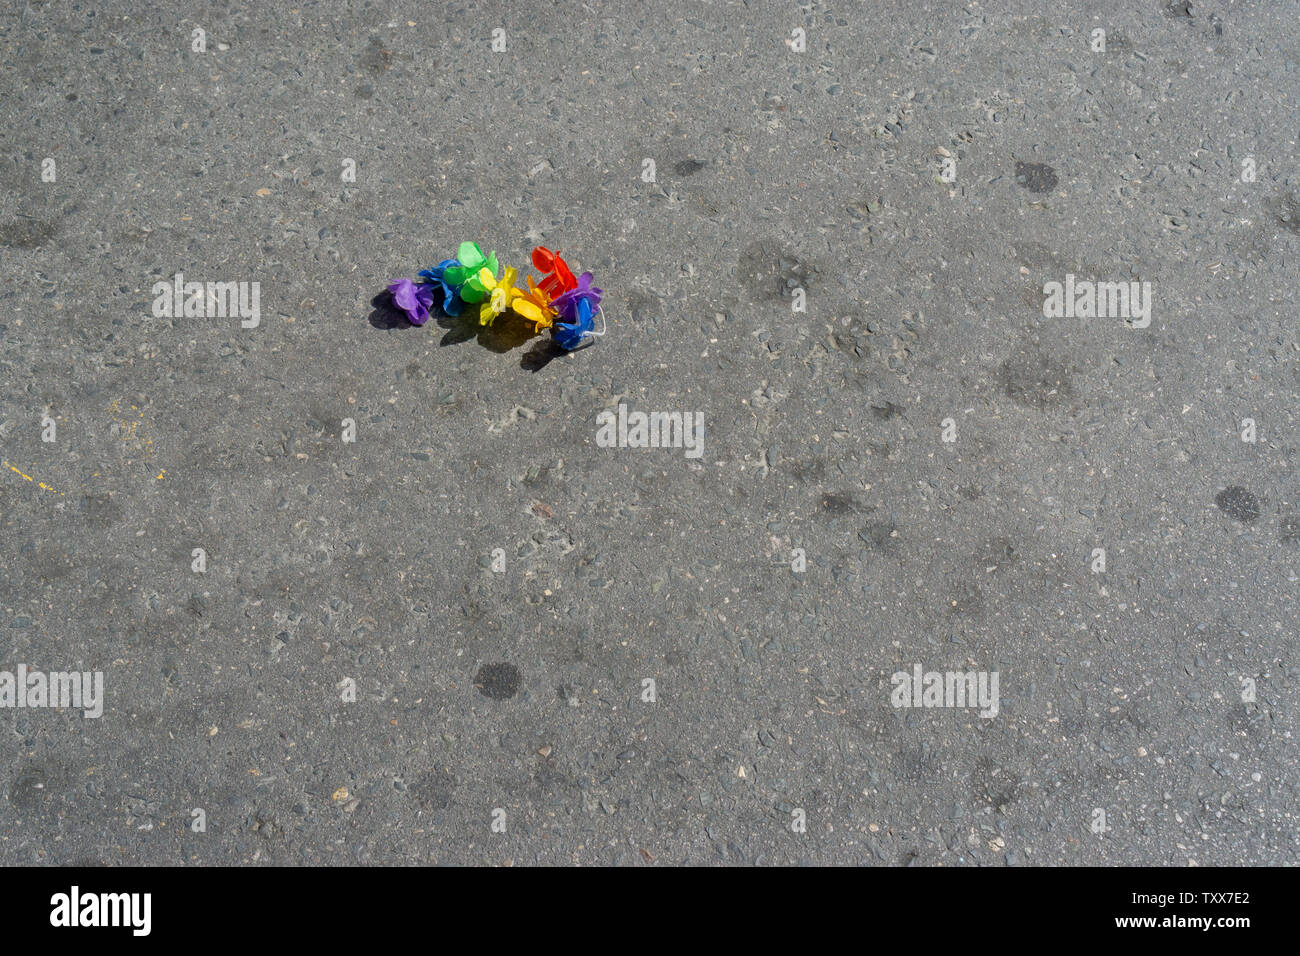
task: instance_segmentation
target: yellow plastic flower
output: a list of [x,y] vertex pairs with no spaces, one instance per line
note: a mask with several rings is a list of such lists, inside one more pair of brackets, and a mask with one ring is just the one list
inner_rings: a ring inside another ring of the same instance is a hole
[[494,320],[509,308],[512,300],[523,294],[513,286],[518,271],[513,267],[506,267],[500,281],[486,266],[479,270],[477,279],[486,291],[487,296],[480,305],[480,324],[486,326],[492,324]]
[[528,292],[520,291],[512,301],[512,307],[517,314],[534,323],[536,333],[551,327],[557,313],[551,302],[550,297],[535,284],[532,275],[527,275]]

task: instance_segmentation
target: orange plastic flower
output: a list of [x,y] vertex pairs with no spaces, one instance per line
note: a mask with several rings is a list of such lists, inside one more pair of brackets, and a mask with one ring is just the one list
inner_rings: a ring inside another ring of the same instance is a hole
[[532,276],[528,275],[526,280],[528,288],[527,292],[520,292],[511,302],[511,306],[517,314],[534,323],[536,333],[551,327],[557,313],[549,296],[535,284]]

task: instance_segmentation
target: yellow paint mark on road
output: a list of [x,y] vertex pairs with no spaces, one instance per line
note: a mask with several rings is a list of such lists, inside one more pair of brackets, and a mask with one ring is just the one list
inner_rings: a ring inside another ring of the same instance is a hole
[[121,399],[115,399],[109,404],[108,411],[116,426],[118,438],[125,444],[131,447],[144,458],[150,457],[154,452],[154,443],[150,433],[150,428],[138,406],[130,405],[131,411],[136,413],[133,419],[121,411]]
[[6,461],[2,464],[29,482],[36,484],[43,490],[62,495],[63,493],[48,485],[42,481],[38,481],[32,477],[24,473],[14,466]]
[[[114,422],[118,439],[125,445],[128,454],[147,460],[154,455],[155,449],[150,427],[139,407],[135,405],[130,405],[131,413],[124,414],[121,410],[122,400],[117,398],[108,405],[108,411]],[[0,461],[3,466],[28,481],[47,491],[61,495],[65,493],[25,473],[7,461]],[[160,469],[154,480],[163,480],[166,475],[166,469]],[[100,472],[96,471],[92,477],[101,478]]]

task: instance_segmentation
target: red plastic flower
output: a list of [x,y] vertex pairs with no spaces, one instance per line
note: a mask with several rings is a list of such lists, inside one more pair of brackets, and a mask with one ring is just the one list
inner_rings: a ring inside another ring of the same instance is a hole
[[577,287],[576,278],[558,251],[553,252],[545,247],[539,246],[533,249],[531,255],[533,264],[544,276],[538,287],[552,300],[557,299],[563,294]]

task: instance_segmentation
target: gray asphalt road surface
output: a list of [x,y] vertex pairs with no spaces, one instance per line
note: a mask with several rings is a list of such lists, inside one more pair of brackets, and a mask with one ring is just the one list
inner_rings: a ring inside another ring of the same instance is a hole
[[[166,4],[13,1],[0,14],[0,862],[8,864],[831,864],[963,866],[1297,864],[1298,359],[1300,6],[1293,2],[597,2]],[[383,297],[386,285],[452,256],[467,239],[525,271],[534,245],[556,249],[603,288],[607,335],[568,354],[518,320],[406,322]],[[235,283],[247,310],[218,315],[205,291],[188,316],[157,283]],[[656,448],[636,447],[641,414],[691,424]],[[57,674],[88,674],[79,707]]]

